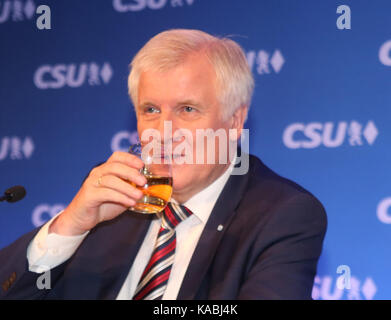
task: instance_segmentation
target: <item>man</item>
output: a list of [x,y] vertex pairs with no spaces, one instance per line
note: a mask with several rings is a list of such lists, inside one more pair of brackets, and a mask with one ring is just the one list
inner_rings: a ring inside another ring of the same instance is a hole
[[[96,299],[309,299],[326,229],[326,216],[322,205],[308,192],[296,184],[277,175],[254,156],[249,157],[249,171],[242,175],[233,175],[233,156],[225,163],[173,161],[173,189],[171,210],[178,209],[186,218],[164,234],[164,227],[173,216],[139,214],[128,211],[142,196],[142,192],[123,180],[142,186],[147,182],[140,172],[144,162],[129,153],[115,152],[106,162],[93,169],[68,207],[39,230],[35,230],[24,236],[0,252],[1,267],[0,280],[3,285],[0,298]],[[160,143],[172,142],[174,159],[180,160],[187,157],[187,153],[199,154],[201,148],[191,141],[201,128],[225,132],[230,144],[238,140],[247,114],[253,89],[253,79],[242,50],[236,43],[228,39],[219,39],[197,30],[170,30],[157,35],[144,46],[132,61],[129,79],[129,92],[135,107],[139,137],[151,129],[161,133]],[[168,122],[174,132],[186,130],[192,135],[166,136],[163,129]],[[43,272],[50,272],[50,289],[39,289],[37,283],[42,282]],[[175,152],[181,142],[192,147],[185,152]],[[213,151],[218,158],[224,150],[219,142]],[[233,130],[239,133],[236,137],[230,134]],[[157,252],[159,244],[163,249]]]

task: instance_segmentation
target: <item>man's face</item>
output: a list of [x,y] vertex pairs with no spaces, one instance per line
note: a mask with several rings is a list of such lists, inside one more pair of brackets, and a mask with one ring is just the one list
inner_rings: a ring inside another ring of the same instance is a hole
[[[207,164],[205,160],[202,164],[195,164],[195,156],[197,152],[196,135],[196,129],[211,129],[215,131],[219,129],[225,130],[228,138],[228,130],[232,128],[242,129],[244,114],[238,119],[231,117],[223,122],[221,106],[217,97],[217,86],[215,73],[209,61],[202,55],[192,55],[181,65],[166,72],[148,71],[141,73],[138,91],[138,102],[136,108],[138,132],[140,137],[145,129],[154,129],[160,132],[161,137],[164,137],[164,121],[171,121],[173,135],[177,129],[185,128],[192,133],[193,143],[194,164],[177,164],[174,158],[173,167],[173,197],[180,202],[184,202],[208,185],[221,175],[229,164],[219,164],[217,151],[214,164]],[[174,157],[176,147],[179,143],[183,143],[184,139],[179,141],[173,141]],[[216,139],[216,150],[219,145]],[[205,144],[205,158],[206,160],[206,142]]]

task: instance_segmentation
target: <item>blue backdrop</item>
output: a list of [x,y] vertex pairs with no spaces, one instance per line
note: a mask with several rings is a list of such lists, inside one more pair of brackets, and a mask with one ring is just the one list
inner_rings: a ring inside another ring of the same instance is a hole
[[[391,299],[391,260],[389,250],[391,239],[391,190],[390,186],[391,140],[391,2],[386,0],[324,1],[302,0],[108,0],[104,1],[50,0],[0,0],[0,192],[18,183],[26,187],[27,197],[19,203],[0,203],[0,247],[4,247],[26,232],[43,223],[69,203],[79,188],[84,177],[93,166],[109,157],[114,150],[125,150],[138,137],[135,133],[135,117],[127,92],[128,65],[134,55],[148,39],[163,30],[173,28],[197,28],[216,35],[228,35],[241,44],[245,51],[256,80],[255,94],[246,126],[250,129],[250,152],[259,156],[272,169],[304,186],[320,199],[328,213],[329,225],[313,291],[314,299]],[[40,30],[37,26],[36,8],[43,4],[51,8],[51,30]],[[342,265],[348,266],[351,273],[350,289],[337,287],[337,268]],[[341,5],[348,5],[339,14],[336,9]]]

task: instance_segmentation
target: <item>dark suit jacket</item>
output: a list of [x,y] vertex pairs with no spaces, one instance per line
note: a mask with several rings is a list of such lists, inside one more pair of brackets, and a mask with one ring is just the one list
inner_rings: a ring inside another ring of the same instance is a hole
[[[249,172],[242,176],[231,176],[224,188],[212,212],[193,255],[178,295],[178,299],[310,299],[314,279],[326,229],[327,221],[325,212],[320,202],[308,192],[293,182],[279,176],[264,165],[258,158],[250,156]],[[27,247],[39,229],[37,229],[23,236],[9,246],[0,251],[0,292],[0,299],[115,299],[119,292],[126,278],[147,231],[153,216],[125,212],[113,220],[99,224],[91,231],[71,258],[59,266],[51,270],[51,290],[39,290],[36,285],[39,274],[29,272],[26,256]],[[223,225],[223,230],[217,231],[218,225]]]

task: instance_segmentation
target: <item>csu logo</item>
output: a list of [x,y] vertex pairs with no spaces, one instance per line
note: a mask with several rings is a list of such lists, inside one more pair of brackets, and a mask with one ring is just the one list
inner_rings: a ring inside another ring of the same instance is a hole
[[281,70],[284,64],[285,64],[285,60],[282,54],[278,48],[272,52],[268,52],[264,50],[255,51],[253,50],[247,52],[246,55],[247,61],[250,68],[252,71],[255,67],[255,72],[260,75],[262,75],[274,73],[278,74]]
[[391,40],[387,40],[380,48],[379,53],[379,59],[382,64],[386,66],[391,66]]
[[30,159],[34,150],[34,145],[33,140],[29,137],[22,138],[16,137],[3,137],[1,141],[0,150],[0,161],[6,159],[8,156],[12,160]]
[[32,215],[32,224],[36,227],[38,227],[44,224],[61,211],[65,209],[65,205],[61,204],[56,204],[52,205],[46,204],[41,204],[34,208]]
[[113,136],[111,143],[111,148],[112,152],[119,151],[127,152],[129,148],[131,145],[139,142],[138,135],[137,131],[129,132],[131,131],[120,131]]
[[351,146],[360,146],[364,145],[366,141],[369,145],[373,144],[378,134],[378,131],[373,121],[369,121],[365,126],[354,120],[349,123],[344,121],[336,123],[330,122],[323,123],[317,122],[312,122],[307,124],[301,123],[294,123],[285,128],[283,135],[283,142],[286,147],[292,149],[297,149],[304,148],[309,149],[316,148],[322,145],[328,148],[333,148],[341,146],[346,139]]
[[101,66],[94,62],[89,63],[73,64],[41,65],[36,71],[34,75],[34,83],[37,88],[42,89],[58,89],[66,86],[74,88],[79,87],[87,83],[88,85],[95,86],[103,84],[108,84],[112,78],[113,72],[111,65],[107,62],[106,62]]
[[6,21],[11,20],[15,22],[21,21],[28,20],[32,19],[35,13],[36,7],[33,0],[22,1],[20,0],[7,0],[5,1],[0,1],[0,23],[8,22]]
[[189,5],[189,6],[193,4],[195,0],[113,0],[113,8],[118,12],[126,12],[131,11],[135,12],[144,10],[145,9],[149,9],[156,10],[161,9],[165,7],[169,4],[173,7],[181,7],[185,5]]
[[312,292],[312,298],[315,300],[339,300],[343,299],[354,300],[372,300],[375,295],[377,291],[376,285],[371,277],[366,277],[364,281],[362,281],[355,276],[351,276],[350,281],[350,289],[342,289],[338,287],[338,278],[335,279],[331,276],[324,276],[322,277],[317,275],[314,280],[314,284]]

